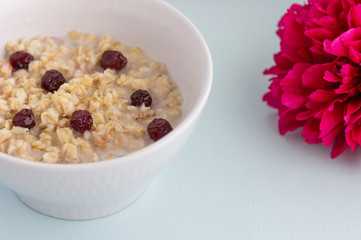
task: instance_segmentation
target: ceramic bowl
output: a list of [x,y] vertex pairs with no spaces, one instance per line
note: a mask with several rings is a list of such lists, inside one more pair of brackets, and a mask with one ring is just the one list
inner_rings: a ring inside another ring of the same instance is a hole
[[[0,183],[13,190],[24,203],[43,214],[59,218],[76,220],[97,218],[111,214],[125,207],[137,199],[144,191],[152,179],[179,151],[191,134],[206,103],[212,85],[212,68],[211,57],[205,41],[194,25],[176,9],[162,0],[64,0],[60,1],[48,0],[16,0],[1,0],[0,5],[0,20],[3,24],[0,45],[4,46],[8,41],[40,35],[49,36],[64,36],[71,30],[88,33],[107,34],[115,39],[133,46],[138,45],[153,58],[167,64],[170,73],[180,89],[184,98],[181,121],[172,132],[158,141],[140,150],[123,157],[94,163],[69,165],[63,164],[49,164],[28,161],[0,153]],[[0,55],[4,55],[3,46]]]

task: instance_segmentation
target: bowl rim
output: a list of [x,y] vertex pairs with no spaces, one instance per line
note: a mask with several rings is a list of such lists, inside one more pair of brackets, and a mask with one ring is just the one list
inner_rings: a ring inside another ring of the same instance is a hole
[[185,22],[196,35],[201,43],[202,49],[206,56],[205,62],[207,67],[206,78],[207,81],[203,84],[199,95],[190,111],[184,119],[180,121],[179,125],[172,131],[161,139],[141,149],[135,151],[124,156],[95,162],[72,164],[51,163],[37,162],[19,158],[2,152],[0,152],[0,161],[8,161],[15,165],[21,165],[25,167],[29,167],[48,170],[54,170],[58,171],[61,170],[72,171],[102,169],[119,164],[125,164],[136,159],[141,159],[146,158],[149,152],[156,151],[164,146],[169,142],[174,141],[180,134],[191,126],[198,118],[206,104],[208,98],[210,94],[213,80],[213,65],[210,51],[204,38],[197,28],[186,16],[173,6],[163,0],[152,0],[157,1],[184,20]]

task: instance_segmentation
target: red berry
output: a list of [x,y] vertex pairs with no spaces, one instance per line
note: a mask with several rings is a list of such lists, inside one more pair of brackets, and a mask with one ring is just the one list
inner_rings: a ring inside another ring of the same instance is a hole
[[64,84],[66,81],[64,77],[59,71],[55,70],[48,70],[44,75],[41,80],[41,84],[42,88],[52,93],[58,90],[62,84]]
[[14,71],[16,71],[20,69],[28,69],[28,66],[30,62],[34,60],[34,57],[30,54],[26,52],[22,51],[19,51],[12,54],[9,59],[10,63],[13,68]]
[[136,106],[140,106],[144,103],[146,107],[147,107],[151,106],[152,102],[152,99],[148,91],[139,89],[132,94],[130,98],[131,98],[131,105]]
[[86,110],[78,110],[74,112],[73,113],[70,122],[70,126],[75,130],[81,133],[82,133],[87,130],[91,130],[93,124],[93,120],[90,113]]
[[16,126],[30,129],[35,126],[35,121],[33,113],[31,109],[23,109],[17,113],[13,118],[12,122],[14,126]]
[[149,136],[153,141],[157,141],[158,140],[173,130],[173,129],[168,121],[164,119],[160,118],[155,118],[147,127],[147,131]]
[[122,53],[118,51],[108,50],[103,53],[101,58],[100,65],[103,69],[107,69],[108,68],[113,69],[119,71],[123,69],[126,65],[127,64],[127,60],[126,57],[124,57]]

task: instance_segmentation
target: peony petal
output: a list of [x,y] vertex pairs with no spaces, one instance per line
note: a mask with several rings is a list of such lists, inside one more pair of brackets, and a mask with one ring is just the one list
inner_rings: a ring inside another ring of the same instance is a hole
[[331,104],[327,111],[323,114],[320,125],[320,129],[321,133],[320,137],[322,138],[328,135],[332,130],[340,125],[344,125],[343,118],[343,113],[344,109],[343,104],[336,102],[333,106],[333,108]]
[[282,55],[282,52],[281,52],[274,55],[274,60],[276,64],[276,65],[264,71],[264,74],[267,75],[275,75],[282,76],[284,77],[288,72],[293,67],[294,63]]
[[305,104],[308,99],[308,97],[304,95],[301,95],[289,93],[284,93],[282,96],[282,104],[292,109],[296,109],[301,107]]
[[282,41],[288,42],[289,46],[300,48],[304,47],[308,47],[309,43],[309,39],[306,38],[304,34],[304,30],[302,25],[297,23],[294,19],[290,19],[287,21],[285,21],[285,25],[284,30]]
[[348,124],[345,130],[345,138],[347,143],[351,148],[351,152],[353,152],[356,148],[356,147],[361,145],[361,130],[360,125],[356,123],[357,124]]
[[338,37],[333,40],[332,42],[329,40],[325,40],[324,43],[324,48],[325,52],[332,54],[336,56],[344,57],[348,57],[349,51],[349,47],[351,46],[357,50],[361,47],[359,41],[361,37],[361,28],[352,28],[343,33]]
[[[350,47],[354,48],[356,51],[360,51],[361,49],[361,40],[357,39],[353,40],[349,42],[348,42],[347,46]],[[360,33],[358,37],[360,37],[361,35]]]
[[[305,105],[307,109],[309,109],[315,114],[314,117],[319,118],[321,119],[325,110],[326,112],[328,105],[329,107],[329,103],[316,102],[311,100],[305,104]],[[322,113],[318,113],[321,112],[323,112]]]
[[310,100],[317,102],[330,102],[336,98],[337,94],[336,94],[331,90],[317,89],[317,90],[313,92],[310,96]]
[[298,63],[293,66],[292,70],[289,71],[285,78],[281,80],[280,84],[284,92],[296,93],[301,94],[305,92],[305,90],[302,86],[302,79],[301,77],[305,71],[307,69],[313,65],[306,63]]
[[[300,51],[300,48],[289,45],[288,42],[284,41],[281,41],[280,45],[283,56],[289,59],[290,61],[295,62],[308,62],[308,63],[312,62],[312,56],[308,49],[304,51]],[[306,56],[305,53],[308,53]]]
[[335,17],[335,18],[339,17],[339,14],[341,10],[342,10],[341,5],[339,0],[335,0],[331,1],[330,0],[326,1],[323,1],[326,3],[322,3],[327,6],[326,10],[326,14],[329,16]]
[[351,131],[350,131],[352,139],[356,141],[357,141],[357,139],[360,133],[360,129],[356,126],[353,126]]
[[308,88],[318,89],[321,88],[327,88],[333,85],[323,79],[326,71],[331,71],[332,68],[336,65],[332,63],[326,63],[324,64],[316,64],[311,66],[303,73],[302,77],[302,81],[303,87]]
[[361,34],[361,28],[352,28],[343,33],[339,36],[342,43],[347,47],[348,47],[353,44],[354,41],[358,42],[360,40]]
[[342,133],[336,138],[331,151],[331,158],[333,159],[340,155],[340,154],[346,150],[348,146],[346,142],[344,133]]
[[345,64],[341,67],[340,74],[340,75],[342,79],[343,84],[348,84],[352,85],[360,81],[357,79],[355,79],[355,77],[360,76],[359,69],[359,67],[355,67],[349,64]]
[[314,115],[315,119],[316,118],[322,119],[322,117],[326,111],[326,109],[320,109],[320,110],[315,112]]
[[327,70],[326,70],[324,74],[324,80],[328,81],[329,82],[340,82],[341,80],[340,78],[336,76],[331,72]]
[[352,153],[355,149],[356,149],[358,145],[356,141],[352,138],[352,131],[348,131],[346,132],[345,133],[345,140],[348,146],[350,146],[351,150]]
[[293,131],[300,127],[302,127],[305,123],[305,121],[300,121],[296,120],[296,116],[298,112],[297,110],[288,110],[280,117],[279,122],[279,130],[281,135],[283,135],[287,133],[289,131]]
[[355,113],[351,114],[349,119],[349,123],[354,124],[360,120],[361,118],[361,109],[358,109]]
[[282,89],[280,85],[280,83],[281,79],[277,78],[271,78],[272,83],[271,84],[269,87],[270,91],[274,94],[273,95],[279,99],[281,99],[281,97],[283,93]]
[[274,55],[274,59],[277,66],[283,69],[288,69],[288,70],[292,69],[294,63],[288,59],[283,56],[281,52],[279,53]]
[[353,98],[349,100],[346,106],[346,115],[344,117],[345,122],[348,123],[350,120],[351,114],[355,113],[357,111],[361,108],[361,97],[357,97],[359,98]]
[[340,37],[338,37],[333,41],[331,41],[327,39],[323,42],[324,46],[324,50],[327,54],[328,53],[332,54],[336,56],[340,56],[347,57],[348,51],[348,49],[343,45],[341,40]]
[[[359,143],[359,140],[361,136],[361,130],[359,126],[355,125],[354,125],[351,132],[351,136],[353,140],[357,143],[356,145],[360,144]],[[350,150],[353,151],[354,151],[355,148],[354,148],[352,149]]]
[[310,144],[314,144],[322,142],[322,141],[319,137],[320,133],[319,129],[320,119],[317,119],[312,118],[308,119],[304,127],[303,126],[302,136],[305,140],[306,142]]
[[[355,86],[348,84],[341,84],[338,89],[335,89],[335,93],[338,94],[347,94],[349,96],[354,96],[359,94],[360,93],[361,83]],[[359,79],[354,79],[357,80]]]
[[356,51],[353,47],[350,47],[349,50],[349,56],[352,61],[357,64],[361,63],[360,62],[360,53]]
[[344,29],[340,28],[338,21],[335,17],[328,16],[324,16],[319,19],[315,19],[315,23],[316,23],[323,28],[326,29],[331,32],[331,33],[335,36],[328,39],[333,39],[335,38],[343,32],[343,30]]
[[[327,135],[323,136],[322,137],[322,143],[327,147],[331,146],[337,136],[342,132],[343,132],[344,128],[345,128],[343,124],[340,124],[338,125],[330,131]],[[320,137],[322,134],[321,132],[321,134]]]
[[306,110],[308,111],[301,112],[296,115],[296,120],[300,121],[309,119],[313,117],[314,116],[314,112],[310,110]]
[[352,85],[343,84],[341,85],[340,85],[338,89],[335,90],[335,93],[341,95],[339,94],[344,94],[349,92],[353,87]]
[[349,12],[350,17],[351,17],[349,25],[351,26],[349,27],[361,27],[361,4],[357,4],[357,5],[352,7]]
[[304,60],[302,61],[308,62],[312,62],[312,59],[313,57],[309,50],[309,48],[300,48],[297,50],[297,54]]
[[335,34],[332,32],[324,28],[320,27],[318,28],[313,28],[306,31],[305,30],[305,35],[314,40],[321,41],[322,41],[326,39],[333,39]]
[[[326,53],[324,52],[323,45],[324,44],[320,43],[314,42],[313,46],[311,46],[309,50],[313,53],[313,55],[314,62],[326,62],[329,60],[318,60],[322,58],[322,59],[327,58],[329,58],[325,55]],[[319,55],[316,57],[314,54],[315,54]]]
[[266,93],[263,97],[263,101],[266,101],[268,105],[274,108],[279,108],[282,104],[280,99],[274,97],[272,93],[270,92]]
[[312,7],[309,12],[309,18],[313,19],[317,19],[321,18],[326,15],[326,11],[325,9],[320,2],[317,1],[319,0],[313,1],[315,0],[310,0],[308,1],[311,5],[312,3]]

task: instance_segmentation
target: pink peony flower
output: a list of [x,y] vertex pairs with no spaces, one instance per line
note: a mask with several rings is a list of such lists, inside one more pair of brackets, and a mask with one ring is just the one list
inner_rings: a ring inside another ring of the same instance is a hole
[[274,55],[275,65],[263,73],[271,76],[269,90],[263,98],[270,106],[278,109],[279,119],[279,130],[282,135],[301,127],[302,135],[306,142],[311,144],[322,143],[327,147],[332,146],[331,157],[335,158],[349,147],[353,152],[361,143],[361,0],[309,0],[307,4],[303,5],[294,4],[279,21],[277,34],[280,38],[280,52]]

